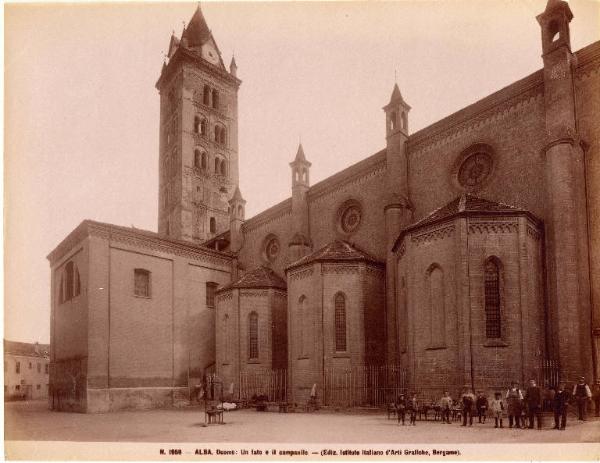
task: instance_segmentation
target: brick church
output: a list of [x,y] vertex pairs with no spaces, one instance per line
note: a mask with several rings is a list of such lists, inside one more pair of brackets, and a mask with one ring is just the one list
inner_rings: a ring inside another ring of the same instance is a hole
[[388,102],[370,102],[382,106],[387,137],[380,151],[316,184],[310,185],[311,158],[301,145],[290,159],[291,197],[246,220],[244,199],[238,185],[238,92],[241,84],[234,59],[227,68],[199,6],[180,38],[172,35],[166,60],[156,84],[160,98],[158,233],[85,220],[49,254],[52,287],[50,398],[53,408],[93,412],[168,405],[189,400],[191,387],[214,373],[233,397],[240,397],[242,378],[284,370],[287,400],[304,403],[312,392],[323,401],[328,374],[363,366],[391,366],[405,372],[406,388],[438,394],[444,388],[455,393],[464,386],[486,391],[535,378],[544,381],[544,365],[551,365],[563,382],[583,374],[590,383],[600,378],[600,41],[572,52],[568,33],[573,14],[566,1],[550,0],[538,17],[543,68],[419,131],[410,133],[410,107],[396,84]]

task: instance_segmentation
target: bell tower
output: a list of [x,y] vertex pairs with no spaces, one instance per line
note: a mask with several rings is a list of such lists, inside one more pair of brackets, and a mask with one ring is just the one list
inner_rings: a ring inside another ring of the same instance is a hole
[[179,38],[172,34],[167,57],[156,85],[160,95],[159,178],[159,205],[158,232],[173,238],[200,243],[230,229],[229,203],[238,185],[238,90],[241,82],[237,77],[237,66],[233,60],[228,72],[225,66],[219,50],[199,6]]

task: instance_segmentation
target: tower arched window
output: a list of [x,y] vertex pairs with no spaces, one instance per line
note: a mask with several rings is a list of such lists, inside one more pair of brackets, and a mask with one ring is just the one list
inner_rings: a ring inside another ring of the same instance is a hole
[[202,169],[206,169],[208,166],[208,157],[206,153],[202,153],[201,158],[201,167]]
[[401,126],[403,130],[407,130],[408,121],[407,120],[407,116],[406,112],[402,112],[401,119],[402,126],[401,124]]
[[209,106],[210,104],[210,92],[211,94],[210,88],[208,85],[204,85],[203,94],[203,104]]
[[199,168],[201,168],[202,160],[202,154],[199,149],[198,151],[197,148],[194,152],[194,167]]
[[215,89],[213,89],[212,94],[212,106],[213,108],[218,109],[219,105],[219,92]]
[[249,327],[248,331],[249,335],[249,345],[248,354],[249,359],[259,359],[259,349],[258,326],[258,314],[254,311],[249,314]]
[[242,219],[243,219],[243,208],[240,204],[238,207],[238,217]]
[[390,127],[392,131],[395,130],[396,130],[397,124],[397,116],[396,112],[392,112],[390,115]]
[[346,327],[346,299],[343,293],[337,293],[335,297],[335,340],[336,352],[345,352],[347,348]]
[[210,233],[216,233],[216,219],[213,217],[211,217],[209,223],[209,227]]
[[217,156],[214,161],[214,171],[216,174],[220,173],[220,160]]
[[207,123],[206,119],[202,119],[200,123],[200,132],[202,136],[206,136],[207,132]]
[[74,262],[68,262],[65,267],[65,291],[64,293],[65,297],[65,301],[72,299],[73,295],[74,273],[75,269],[74,268]]
[[484,269],[485,306],[485,321],[486,337],[494,339],[501,338],[502,334],[501,311],[500,276],[500,264],[498,260],[492,257],[486,261]]
[[215,125],[214,132],[214,141],[218,143],[220,139],[220,132],[221,128],[219,125]]
[[226,129],[223,127],[222,126],[220,131],[219,138],[219,143],[223,145],[227,144],[226,143],[226,138],[227,136]]
[[194,119],[194,133],[198,134],[200,131],[201,121],[199,116],[195,116]]
[[226,175],[226,164],[224,160],[223,160],[220,165],[220,174],[224,176]]

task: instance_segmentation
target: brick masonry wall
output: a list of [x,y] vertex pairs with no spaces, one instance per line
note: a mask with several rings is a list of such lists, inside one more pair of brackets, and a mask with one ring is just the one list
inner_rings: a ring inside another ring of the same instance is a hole
[[[575,84],[579,134],[588,146],[585,151],[587,203],[588,210],[589,254],[592,309],[592,329],[597,331],[595,344],[596,352],[596,378],[600,378],[600,122],[600,81],[600,68],[598,62],[594,64],[586,66],[579,71],[575,80]],[[590,377],[590,371],[585,377]]]
[[545,144],[544,101],[542,91],[538,91],[527,100],[502,110],[495,110],[491,116],[480,121],[469,121],[463,130],[454,130],[439,142],[412,149],[409,141],[409,189],[415,208],[415,220],[419,219],[435,209],[444,205],[463,192],[455,180],[455,173],[463,151],[475,143],[488,143],[494,150],[494,166],[491,174],[476,194],[486,198],[526,208],[542,219],[545,215],[544,179],[540,174],[543,169],[544,158],[542,151]]

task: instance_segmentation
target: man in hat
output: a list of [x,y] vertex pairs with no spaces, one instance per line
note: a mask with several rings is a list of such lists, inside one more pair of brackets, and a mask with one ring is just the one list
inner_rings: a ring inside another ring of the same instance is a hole
[[534,429],[534,418],[537,419],[537,428],[540,429],[542,428],[542,424],[541,403],[541,392],[540,388],[536,385],[536,381],[532,379],[529,381],[529,385],[527,389],[526,388],[525,402],[527,406],[527,410],[529,422],[529,429]]
[[578,410],[578,419],[581,421],[586,421],[586,409],[587,403],[592,397],[591,391],[588,385],[587,385],[583,376],[581,376],[578,383],[574,387],[572,393],[576,401]]

